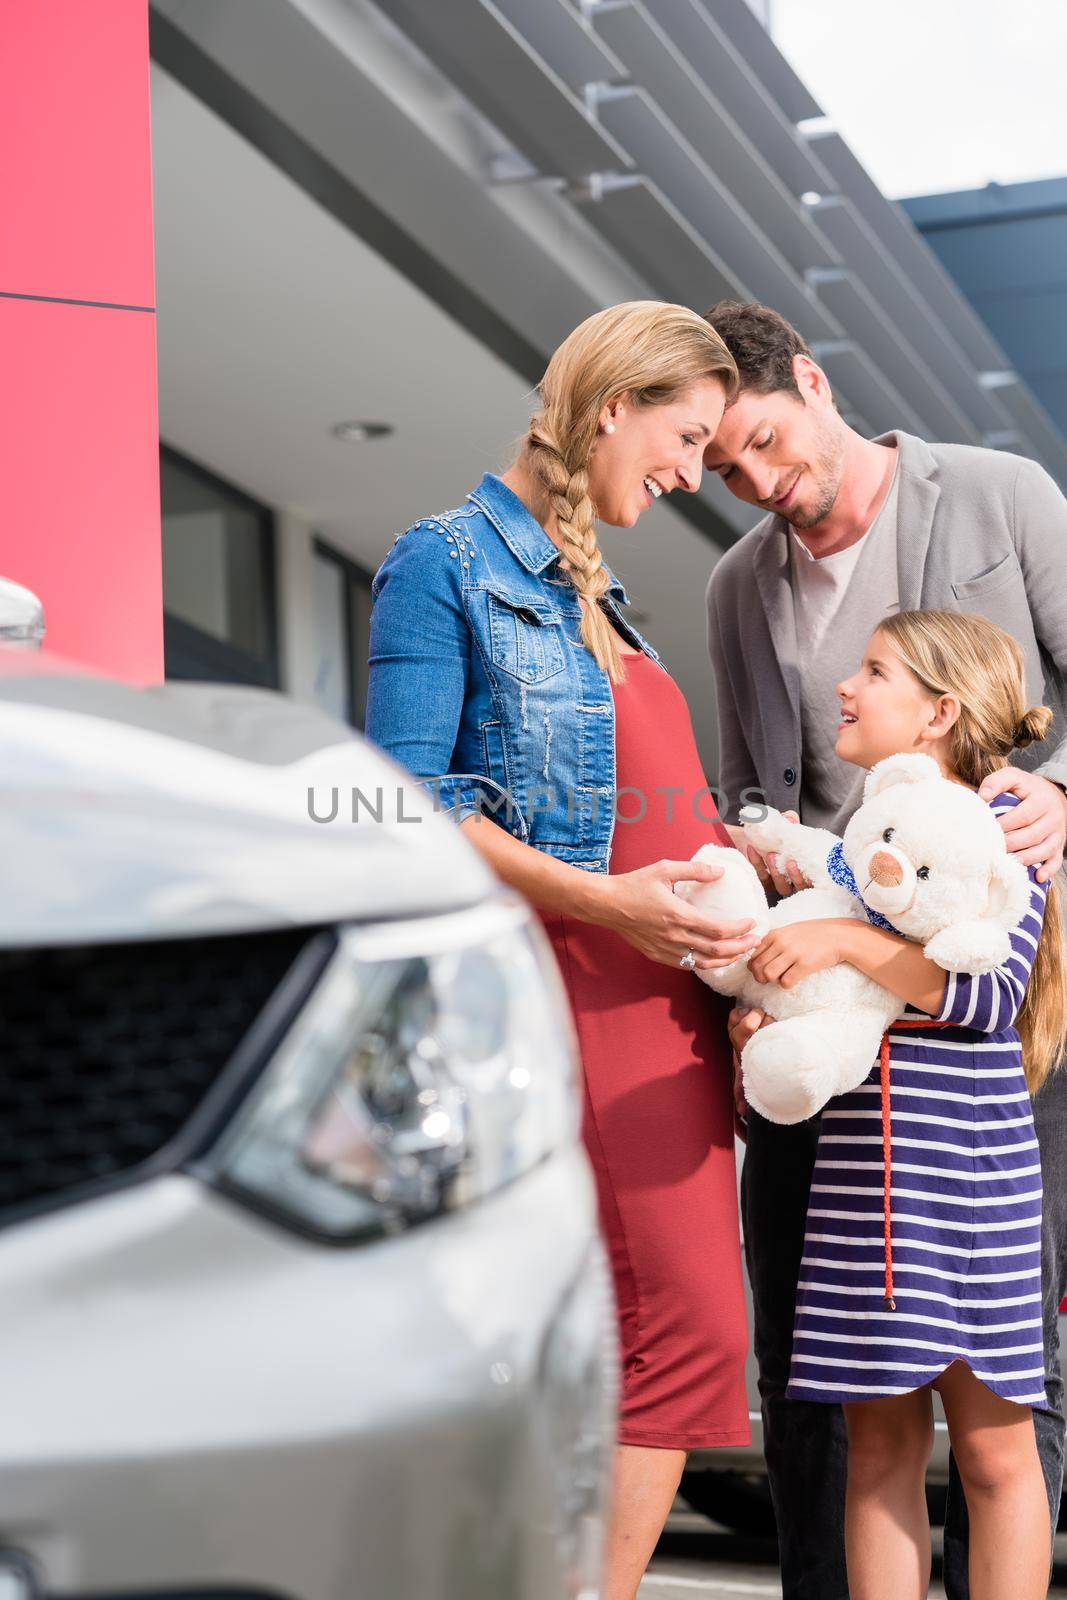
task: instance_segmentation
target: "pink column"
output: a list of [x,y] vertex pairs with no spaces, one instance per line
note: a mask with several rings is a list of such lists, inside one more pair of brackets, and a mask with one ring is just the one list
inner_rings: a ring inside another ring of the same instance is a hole
[[150,140],[148,0],[34,0],[6,7],[0,56],[0,148],[5,153],[0,247],[0,575],[32,588],[46,606],[46,647],[132,682],[159,682],[163,675],[162,610]]

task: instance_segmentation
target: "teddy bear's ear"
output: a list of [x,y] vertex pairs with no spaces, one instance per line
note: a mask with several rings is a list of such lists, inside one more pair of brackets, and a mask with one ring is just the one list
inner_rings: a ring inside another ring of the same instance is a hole
[[884,759],[871,767],[864,785],[864,800],[868,801],[896,784],[924,782],[943,777],[934,758],[920,754],[899,754]]

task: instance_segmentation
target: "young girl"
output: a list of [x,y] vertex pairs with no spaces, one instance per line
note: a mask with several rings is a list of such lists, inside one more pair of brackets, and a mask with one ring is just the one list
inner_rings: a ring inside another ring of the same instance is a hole
[[[845,920],[801,924],[772,932],[750,959],[756,977],[789,986],[814,971],[845,960],[900,996],[913,1026],[889,1030],[893,1305],[886,1301],[884,1273],[882,1114],[879,1065],[859,1089],[832,1101],[823,1114],[809,1204],[788,1397],[844,1404],[849,1442],[846,1543],[851,1600],[918,1600],[928,1592],[932,1554],[923,1480],[933,1438],[932,1389],[940,1393],[969,1509],[971,1600],[1036,1600],[1047,1591],[1050,1543],[1049,1511],[1030,1407],[1046,1407],[1041,1316],[1041,1175],[1030,1102],[1058,1058],[1065,1028],[1065,974],[1057,893],[1031,870],[1031,908],[1011,937],[1012,954],[1004,966],[983,976],[949,975],[903,937]],[[980,617],[928,610],[892,615],[874,632],[859,672],[837,687],[842,709],[836,751],[844,760],[866,769],[895,752],[916,751],[934,756],[947,778],[975,789],[1017,749],[1044,737],[1052,717],[1047,707],[1025,709],[1022,654],[1011,636]],[[1008,793],[992,802],[995,815],[1018,802]]]

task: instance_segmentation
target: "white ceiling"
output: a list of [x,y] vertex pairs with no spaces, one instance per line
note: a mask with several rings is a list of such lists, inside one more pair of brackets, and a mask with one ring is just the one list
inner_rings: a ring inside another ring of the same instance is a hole
[[[394,535],[420,516],[457,504],[485,470],[505,467],[531,411],[526,383],[166,74],[153,66],[152,87],[161,438],[280,511],[286,509],[372,570],[381,561]],[[704,590],[717,548],[668,508],[660,505],[631,530],[604,529],[604,554],[631,592],[635,611],[687,695],[708,770],[715,754],[712,690],[705,649]],[[371,444],[345,445],[330,436],[333,425],[352,418],[394,423],[394,436]]]

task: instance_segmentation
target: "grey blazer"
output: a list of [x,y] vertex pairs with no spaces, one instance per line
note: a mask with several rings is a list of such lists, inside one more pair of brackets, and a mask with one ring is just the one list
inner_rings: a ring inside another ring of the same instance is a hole
[[[901,610],[923,607],[980,613],[1014,635],[1024,653],[1029,704],[1049,704],[1056,719],[1047,740],[1012,759],[1067,787],[1067,726],[1064,715],[1067,668],[1067,502],[1050,476],[1033,461],[1003,452],[953,444],[928,444],[901,431],[878,440],[899,447],[899,586]],[[798,660],[786,523],[772,514],[725,553],[713,571],[707,594],[709,650],[714,671],[719,723],[721,810],[733,822],[747,795],[782,809],[797,806],[803,759],[799,703],[802,663]]]

